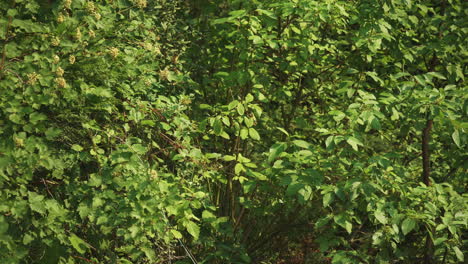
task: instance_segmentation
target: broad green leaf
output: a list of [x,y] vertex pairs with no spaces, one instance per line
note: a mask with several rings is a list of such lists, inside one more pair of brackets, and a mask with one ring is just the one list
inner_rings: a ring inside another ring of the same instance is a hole
[[228,110],[232,110],[232,109],[236,108],[239,103],[237,100],[235,100],[231,102],[228,106]]
[[205,219],[214,219],[217,217],[214,214],[207,210],[204,210],[202,214],[202,218]]
[[173,234],[176,239],[180,239],[182,238],[182,234],[178,231],[174,229],[171,229],[171,233]]
[[247,128],[242,128],[240,132],[240,138],[244,140],[248,137],[249,131]]
[[386,223],[387,225],[387,218],[384,213],[385,212],[383,212],[379,210],[378,210],[374,212],[374,215],[379,222],[385,225]]
[[358,139],[353,137],[350,137],[346,140],[348,144],[352,146],[355,151],[358,151],[358,145],[361,145],[362,147],[362,144]]
[[237,111],[239,115],[243,116],[245,112],[245,108],[244,107],[242,104],[237,104]]
[[329,206],[334,199],[334,197],[333,193],[326,193],[323,197],[323,206],[325,207]]
[[260,140],[260,136],[258,132],[253,128],[249,128],[249,134],[252,139],[256,140]]
[[458,260],[462,262],[464,261],[464,255],[462,251],[456,246],[454,246],[452,247]]
[[222,131],[222,123],[220,119],[216,118],[214,122],[213,127],[215,135],[220,135]]
[[286,144],[284,143],[275,143],[270,149],[269,153],[270,153],[268,158],[268,162],[270,163],[276,159],[280,154],[284,152],[286,148]]
[[200,231],[200,227],[195,223],[194,222],[189,220],[190,221],[185,222],[185,227],[186,227],[188,232],[193,236],[195,240],[198,240]]
[[294,140],[293,143],[294,144],[299,147],[304,148],[306,149],[310,147],[310,144],[308,142],[301,140]]
[[28,192],[28,199],[30,208],[34,211],[43,214],[45,214],[45,204],[43,201],[45,197],[34,192]]
[[410,218],[406,218],[402,223],[402,226],[401,226],[403,234],[406,235],[410,232],[416,227],[416,221]]
[[77,144],[73,144],[75,145],[72,145],[72,149],[75,151],[79,152],[83,150],[83,147]]
[[248,103],[252,102],[254,99],[253,95],[249,93],[248,93],[245,98],[245,102]]
[[243,165],[241,163],[237,163],[235,166],[234,170],[236,175],[240,174],[240,172],[245,171],[245,169]]

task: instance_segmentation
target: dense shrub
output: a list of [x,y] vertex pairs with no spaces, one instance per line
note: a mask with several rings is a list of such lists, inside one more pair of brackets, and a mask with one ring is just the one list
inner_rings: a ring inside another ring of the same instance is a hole
[[467,90],[464,78],[466,73],[467,7],[460,1],[340,1],[284,0],[252,1],[83,0],[39,1],[11,0],[0,2],[0,262],[5,263],[437,263],[462,263],[466,251],[467,203]]

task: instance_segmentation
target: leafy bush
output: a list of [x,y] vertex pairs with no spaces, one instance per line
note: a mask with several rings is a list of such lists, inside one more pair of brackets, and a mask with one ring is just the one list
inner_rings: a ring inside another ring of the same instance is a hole
[[467,223],[466,169],[467,91],[465,82],[467,25],[465,4],[460,1],[354,1],[270,0],[266,1],[66,0],[60,1],[12,0],[0,2],[0,36],[2,40],[0,67],[0,260],[4,263],[435,263],[464,262]]

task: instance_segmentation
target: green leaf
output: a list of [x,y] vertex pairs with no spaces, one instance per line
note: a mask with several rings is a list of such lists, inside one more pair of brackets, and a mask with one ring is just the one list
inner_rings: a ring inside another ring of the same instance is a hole
[[240,163],[237,163],[235,166],[234,170],[236,175],[237,175],[241,174],[239,173],[246,170],[245,169],[244,166]]
[[460,138],[458,129],[456,129],[452,134],[452,138],[454,142],[457,146],[458,147],[460,148],[461,146]]
[[145,254],[145,255],[148,259],[149,260],[152,262],[154,262],[156,258],[156,255],[154,249],[146,247],[142,247],[141,249]]
[[410,218],[407,218],[403,221],[402,226],[402,231],[404,235],[408,234],[410,232],[416,227],[416,221]]
[[204,210],[202,213],[202,218],[205,219],[216,219],[216,216],[214,214],[207,210]]
[[326,147],[328,148],[333,142],[335,137],[334,136],[331,136],[327,137],[327,138],[325,142]]
[[458,260],[462,262],[464,261],[464,255],[462,251],[456,246],[454,246],[452,247]]
[[238,114],[242,116],[243,114],[244,116],[245,110],[245,109],[243,105],[242,104],[238,104],[237,106],[237,110]]
[[284,143],[276,143],[270,148],[269,153],[270,153],[268,158],[268,162],[270,163],[276,159],[280,154],[284,152],[286,148],[286,144]]
[[446,77],[441,74],[442,73],[434,72],[428,72],[427,74],[431,76],[435,77],[439,79],[446,80]]
[[71,146],[72,150],[79,152],[83,150],[83,147],[77,144],[75,144]]
[[40,113],[35,112],[30,114],[29,119],[31,123],[36,124],[40,121],[47,120],[47,116],[41,113]]
[[186,227],[189,234],[193,236],[195,240],[198,240],[200,231],[200,227],[195,223],[194,222],[189,220],[190,221],[185,222],[185,227]]
[[173,234],[176,239],[180,239],[182,238],[182,234],[178,231],[174,229],[171,229],[171,233]]
[[378,210],[374,212],[374,215],[379,222],[385,225],[386,223],[387,225],[387,219],[385,215],[381,210]]
[[248,103],[252,102],[254,99],[253,95],[249,93],[248,93],[245,98],[245,102]]
[[289,137],[289,133],[284,129],[280,127],[275,127],[287,136]]
[[229,102],[228,109],[229,110],[231,110],[235,108],[239,103],[237,100],[232,101],[230,104]]
[[381,129],[381,125],[379,119],[375,117],[373,117],[371,123],[371,127],[376,130],[380,130]]
[[310,144],[307,142],[303,140],[294,140],[293,143],[294,144],[299,147],[304,148],[306,149],[310,147]]
[[346,216],[344,214],[341,214],[334,216],[334,219],[335,223],[344,228],[350,235],[352,231],[352,223],[348,221]]
[[240,132],[240,138],[244,140],[248,137],[248,134],[249,132],[247,128],[242,128]]
[[73,248],[79,252],[80,254],[84,254],[86,250],[88,247],[87,243],[86,243],[80,238],[74,234],[72,233],[70,237],[69,236],[69,240]]
[[39,213],[44,214],[45,214],[45,204],[43,201],[45,197],[34,192],[28,192],[28,195],[29,205],[31,209],[32,210]]
[[437,246],[441,244],[448,239],[445,237],[440,237],[436,239],[435,238],[434,245]]
[[256,140],[260,140],[260,136],[258,132],[253,128],[249,128],[249,134],[252,139]]
[[352,146],[352,148],[356,151],[358,151],[358,145],[362,145],[362,143],[357,139],[353,137],[350,137],[346,140],[348,144]]
[[222,123],[220,119],[216,118],[213,125],[213,128],[215,135],[219,136],[221,134],[222,130]]
[[333,193],[326,193],[323,197],[323,206],[325,207],[329,206],[334,199]]

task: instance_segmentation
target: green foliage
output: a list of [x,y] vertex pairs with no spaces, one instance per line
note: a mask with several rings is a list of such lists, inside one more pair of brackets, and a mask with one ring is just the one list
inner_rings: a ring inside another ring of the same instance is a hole
[[[467,250],[468,201],[466,196],[468,100],[465,82],[468,32],[466,5],[461,1],[354,0],[350,1],[276,0],[260,1],[72,0],[40,1],[10,0],[0,2],[0,262],[5,263],[273,263],[287,260],[293,251],[305,263],[420,263],[427,256],[440,263],[461,263]],[[429,119],[434,123],[430,135],[430,184],[423,184],[421,158],[422,135]]]

